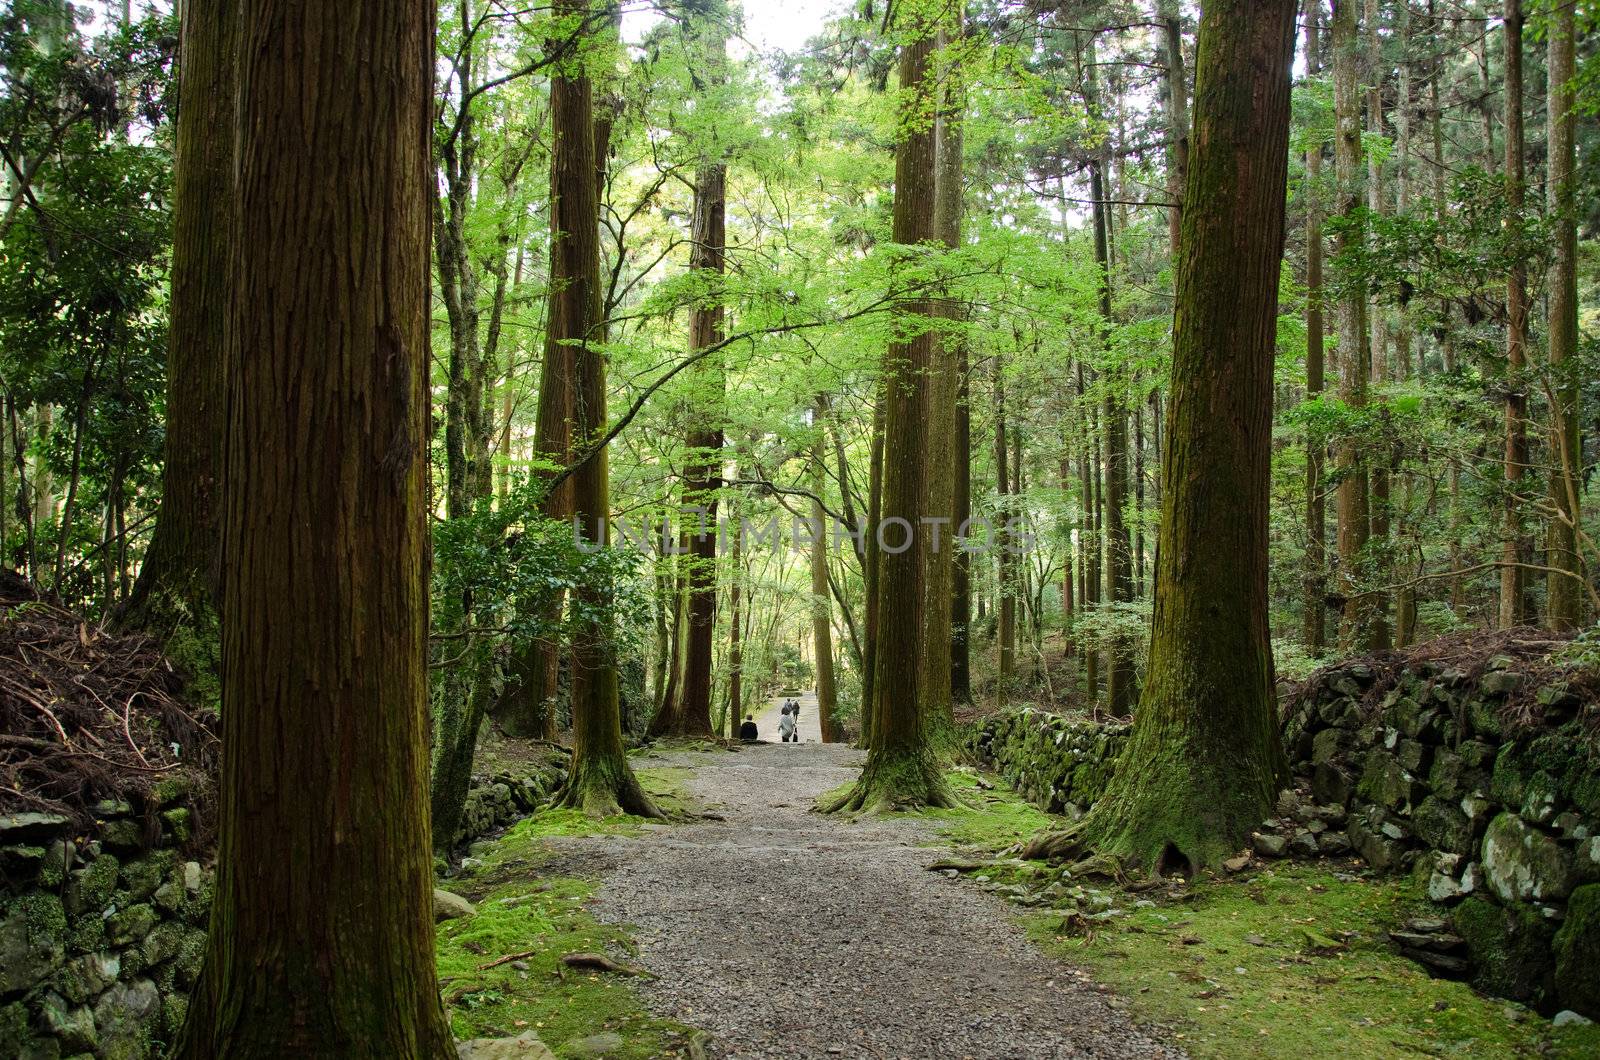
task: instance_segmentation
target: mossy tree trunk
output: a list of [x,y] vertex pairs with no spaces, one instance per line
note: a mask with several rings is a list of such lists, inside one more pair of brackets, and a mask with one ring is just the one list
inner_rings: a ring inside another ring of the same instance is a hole
[[[877,577],[878,611],[871,713],[871,743],[861,777],[848,793],[826,809],[880,811],[914,806],[949,805],[953,801],[930,741],[923,701],[921,646],[925,574],[923,507],[925,502],[928,378],[937,338],[933,327],[914,327],[887,349],[883,369],[884,414],[881,503],[884,531]],[[931,68],[935,42],[946,4],[939,0],[919,0],[904,4],[898,13],[903,39],[898,62],[902,95],[896,158],[893,234],[895,244],[908,248],[934,239],[936,79]],[[910,291],[900,307],[908,317],[934,317],[939,310],[926,291]]]
[[161,504],[154,533],[131,593],[117,619],[122,628],[147,630],[169,641],[181,628],[193,634],[192,651],[177,650],[194,665],[218,664],[215,604],[227,378],[223,324],[228,300],[227,262],[234,201],[234,72],[236,4],[222,0],[190,0],[182,6],[180,100],[174,167],[174,221],[169,308],[169,336]]
[[[589,49],[610,43],[591,39],[559,63],[551,79],[552,205],[551,304],[548,323],[552,342],[570,353],[573,439],[580,450],[594,443],[606,430],[605,353],[598,340],[602,328],[599,265],[599,221],[593,87],[586,67],[593,61]],[[557,802],[598,817],[624,812],[653,817],[661,816],[634,777],[623,746],[614,635],[606,618],[611,602],[604,588],[590,587],[574,592],[571,646],[572,755],[568,780]],[[584,459],[570,478],[574,528],[589,549],[607,546],[609,511],[608,458],[603,448]],[[557,0],[554,15],[577,28],[592,12],[591,0]]]
[[408,0],[379,0],[358,6],[294,0],[247,0],[239,5],[237,213],[227,276],[230,409],[222,522],[223,707],[226,718],[217,877],[207,954],[178,1057],[455,1057],[435,983],[426,743],[428,250],[433,31],[431,7]]
[[1267,811],[1287,770],[1276,723],[1267,603],[1268,519],[1277,291],[1282,253],[1295,0],[1217,0],[1204,8],[1198,42],[1194,150],[1190,160],[1180,245],[1174,347],[1149,675],[1130,738],[1109,788],[1075,834],[1034,840],[1030,853],[1056,853],[1082,846],[1157,871],[1215,865],[1238,848]]

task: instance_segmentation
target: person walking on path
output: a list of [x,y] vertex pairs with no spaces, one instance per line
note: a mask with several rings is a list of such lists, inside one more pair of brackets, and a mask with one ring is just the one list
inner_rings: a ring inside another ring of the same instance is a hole
[[796,711],[792,711],[786,704],[782,710],[779,726],[782,742],[797,742],[796,728],[797,724]]

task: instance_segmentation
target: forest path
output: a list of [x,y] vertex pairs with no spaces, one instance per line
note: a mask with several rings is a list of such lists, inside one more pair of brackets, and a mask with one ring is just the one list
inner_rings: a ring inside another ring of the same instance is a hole
[[980,1058],[1145,1057],[1179,1055],[1131,1025],[1087,980],[1033,948],[1013,921],[1011,908],[960,880],[925,869],[946,851],[928,823],[915,818],[844,819],[808,813],[816,796],[855,779],[864,756],[848,746],[813,744],[747,746],[735,752],[681,752],[649,757],[640,764],[692,768],[686,789],[702,810],[727,818],[650,829],[640,837],[591,837],[556,840],[569,853],[603,862],[605,877],[594,910],[602,920],[631,924],[640,947],[639,962],[661,977],[642,987],[652,1008],[714,1034],[710,1055],[732,1057]]

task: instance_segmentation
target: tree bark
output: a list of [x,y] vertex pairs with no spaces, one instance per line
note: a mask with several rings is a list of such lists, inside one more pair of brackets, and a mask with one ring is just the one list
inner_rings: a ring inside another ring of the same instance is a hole
[[[1528,465],[1526,363],[1528,300],[1526,258],[1515,251],[1507,280],[1506,309],[1507,320],[1503,474],[1505,489],[1499,611],[1499,626],[1507,629],[1528,619],[1526,595],[1528,580],[1525,565],[1531,558],[1521,514],[1526,501],[1522,485]],[[1515,244],[1520,247],[1524,200],[1524,136],[1522,71],[1523,17],[1520,0],[1505,0],[1503,33],[1505,73],[1505,189],[1508,230]]]
[[810,550],[812,640],[815,664],[818,713],[822,742],[829,743],[838,741],[837,715],[828,566],[832,536],[831,529],[822,501],[825,485],[826,433],[823,426],[824,402],[819,401],[814,411],[815,438],[811,462],[812,499],[810,516],[814,534]]
[[173,218],[162,496],[156,526],[132,590],[117,620],[120,627],[169,635],[182,625],[198,633],[197,642],[214,645],[220,502],[227,378],[224,325],[228,296],[227,266],[234,199],[234,107],[236,4],[222,0],[186,0],[181,11],[180,101],[174,165]]
[[230,405],[222,528],[223,711],[229,720],[222,773],[218,869],[207,954],[178,1057],[454,1057],[435,981],[426,769],[428,249],[433,28],[431,6],[397,0],[348,5],[291,0],[244,0],[238,7],[238,198],[227,278]]
[[1562,572],[1548,574],[1546,622],[1552,629],[1576,630],[1583,619],[1582,562],[1575,531],[1581,515],[1579,469],[1583,466],[1579,411],[1580,393],[1576,363],[1578,331],[1574,92],[1576,27],[1573,4],[1561,3],[1552,11],[1548,34],[1548,145],[1547,204],[1554,231],[1554,257],[1547,277],[1549,366],[1553,399],[1550,449],[1554,466],[1549,489],[1555,514],[1547,526],[1548,563]]
[[[1381,623],[1371,596],[1362,594],[1370,527],[1368,467],[1359,439],[1348,435],[1338,441],[1335,464],[1338,473],[1337,516],[1338,587],[1343,600],[1340,633],[1341,648],[1347,652],[1372,650],[1382,638]],[[1335,239],[1337,253],[1357,254],[1365,243],[1364,226],[1352,218],[1362,202],[1360,99],[1358,84],[1359,50],[1355,0],[1333,0],[1331,30],[1336,129],[1335,148],[1336,207],[1347,220]],[[1369,363],[1366,297],[1358,289],[1341,296],[1337,316],[1341,401],[1354,411],[1367,405]]]
[[[1323,493],[1323,471],[1326,443],[1319,431],[1308,431],[1306,489],[1307,555],[1303,625],[1303,638],[1309,655],[1320,656],[1326,647],[1326,517]],[[1314,400],[1320,396],[1325,386],[1323,295],[1323,249],[1321,193],[1322,146],[1314,142],[1306,151],[1304,188],[1306,219],[1307,268],[1306,273],[1307,397]],[[1305,0],[1306,68],[1308,76],[1315,76],[1321,69],[1319,24],[1322,0]]]
[[[1146,689],[1112,783],[1075,839],[1158,872],[1215,865],[1236,851],[1269,808],[1287,769],[1276,722],[1267,599],[1268,527],[1274,356],[1279,272],[1283,250],[1290,79],[1296,6],[1295,0],[1217,0],[1203,8],[1197,63],[1194,149],[1186,189],[1177,286],[1178,305],[1156,578],[1152,650]],[[1032,854],[1063,844],[1034,841]]]

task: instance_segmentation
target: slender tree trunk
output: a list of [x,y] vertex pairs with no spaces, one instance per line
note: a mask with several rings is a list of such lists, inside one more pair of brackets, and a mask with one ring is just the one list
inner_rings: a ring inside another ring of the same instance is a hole
[[1579,523],[1582,456],[1579,409],[1580,395],[1576,361],[1578,333],[1577,248],[1575,205],[1575,137],[1574,92],[1576,27],[1573,3],[1560,3],[1552,13],[1548,31],[1548,158],[1547,191],[1548,214],[1554,226],[1554,255],[1547,282],[1549,363],[1553,399],[1550,449],[1554,466],[1549,490],[1556,515],[1549,521],[1547,537],[1548,564],[1562,572],[1548,574],[1546,622],[1553,630],[1575,630],[1582,622],[1582,561],[1574,529]]
[[[956,552],[956,439],[963,335],[952,327],[934,332],[926,394],[926,459],[918,549],[924,561],[920,697],[930,731],[936,741],[953,741],[955,734],[951,681],[952,661],[954,559]],[[956,56],[961,40],[960,10],[955,11],[950,28],[940,28],[937,38],[936,90],[938,101],[934,132],[935,171],[933,237],[949,252],[960,246],[962,222],[962,160],[965,93]],[[936,308],[936,314],[953,326],[964,314],[947,285]]]
[[184,624],[199,634],[198,643],[215,643],[215,596],[227,376],[223,325],[228,297],[227,265],[234,199],[234,107],[236,4],[222,0],[186,0],[181,9],[181,65],[173,198],[174,226],[170,281],[165,433],[163,445],[162,497],[155,530],[117,624],[168,635]]
[[222,544],[223,709],[226,717],[217,876],[207,954],[178,1057],[455,1057],[435,982],[426,774],[428,229],[433,31],[430,6],[394,0],[351,6],[291,0],[245,0],[239,5],[238,210],[225,289],[232,291],[226,327],[231,375]]
[[744,709],[743,670],[743,634],[741,606],[741,590],[744,578],[742,551],[742,536],[735,518],[731,544],[729,599],[730,621],[730,642],[728,658],[728,692],[730,708],[729,739],[737,737]]
[[1002,701],[1009,691],[1014,674],[1015,636],[1015,590],[1014,559],[1011,546],[1010,522],[1014,515],[1010,494],[1010,478],[1008,470],[1009,450],[1002,360],[996,354],[993,383],[994,409],[994,454],[998,503],[998,517],[995,532],[995,547],[997,582],[998,691]]
[[878,590],[882,553],[878,540],[882,517],[882,490],[885,410],[887,399],[887,388],[881,379],[876,391],[870,451],[868,513],[867,526],[863,544],[865,551],[863,570],[864,594],[866,612],[865,657],[862,672],[862,719],[860,744],[864,748],[871,748],[874,737],[875,716],[872,709],[876,688],[876,673],[879,621]]
[[[872,735],[867,761],[856,785],[828,809],[878,811],[925,805],[950,805],[953,801],[932,748],[921,700],[921,661],[918,649],[923,628],[924,562],[918,540],[925,497],[927,378],[937,337],[929,328],[889,346],[884,361],[884,453],[882,463],[882,510],[885,521],[897,524],[885,532],[876,588],[879,598],[875,674],[872,686]],[[914,10],[899,27],[906,37],[900,48],[900,81],[903,92],[896,157],[893,238],[901,246],[914,246],[935,238],[935,138],[932,117],[936,112],[936,84],[930,67],[938,27]],[[902,310],[910,316],[934,317],[938,310],[932,299],[920,293],[903,298]],[[900,529],[908,540],[902,549]]]
[[[1502,629],[1517,625],[1529,618],[1526,607],[1527,573],[1523,565],[1531,559],[1520,511],[1524,507],[1523,484],[1528,465],[1526,366],[1528,300],[1526,258],[1515,252],[1507,281],[1506,307],[1507,323],[1507,366],[1504,415],[1504,473],[1505,489],[1499,619]],[[1520,245],[1524,200],[1522,49],[1523,18],[1520,0],[1505,0],[1503,34],[1505,57],[1505,194],[1509,230],[1516,245]]]
[[1168,129],[1167,168],[1168,196],[1174,205],[1168,209],[1170,251],[1175,263],[1178,250],[1181,228],[1181,208],[1190,148],[1187,90],[1181,31],[1180,6],[1177,0],[1158,0],[1158,16],[1161,22],[1166,64],[1166,71],[1163,81]]
[[[1376,646],[1381,637],[1381,623],[1370,596],[1362,595],[1370,526],[1367,458],[1357,437],[1341,438],[1335,451],[1338,474],[1337,513],[1338,588],[1344,600],[1340,633],[1341,647],[1347,651],[1366,651]],[[1332,58],[1336,118],[1335,175],[1338,212],[1348,219],[1358,210],[1362,199],[1360,97],[1358,89],[1359,43],[1357,33],[1356,0],[1332,0]],[[1356,290],[1341,297],[1337,315],[1340,378],[1339,397],[1348,406],[1359,410],[1367,405],[1369,359],[1365,296]],[[1347,221],[1336,236],[1336,251],[1342,254],[1356,254],[1366,240],[1360,221]]]
[[822,500],[825,488],[826,434],[823,425],[823,402],[818,401],[813,421],[816,431],[811,463],[811,521],[814,532],[810,553],[812,641],[815,664],[819,723],[822,742],[829,743],[838,741],[837,716],[828,567],[832,533]]
[[1148,680],[1131,736],[1110,786],[1075,835],[1036,838],[1025,855],[1058,854],[1087,845],[1158,872],[1214,866],[1235,852],[1266,813],[1288,771],[1277,728],[1268,622],[1268,527],[1275,336],[1287,173],[1290,77],[1296,6],[1295,0],[1216,0],[1202,9],[1195,97],[1195,143],[1186,190],[1177,285],[1178,306],[1156,579],[1153,637]]
[[[971,702],[970,644],[972,621],[971,553],[953,537],[951,544],[953,549],[951,637],[951,697],[954,704]],[[953,467],[954,483],[953,506],[955,535],[962,535],[972,517],[971,494],[971,461],[972,455],[971,420],[970,353],[965,339],[959,342],[955,370],[957,374],[957,392]]]
[[[1307,472],[1306,483],[1307,555],[1303,625],[1303,637],[1308,653],[1320,657],[1326,645],[1326,519],[1323,480],[1326,441],[1319,431],[1309,429],[1307,441]],[[1314,142],[1306,149],[1304,190],[1306,218],[1307,269],[1306,273],[1307,397],[1314,400],[1325,390],[1325,369],[1323,299],[1323,249],[1321,192],[1322,146]],[[1320,37],[1321,0],[1305,0],[1306,68],[1308,76],[1315,76],[1321,70]]]

